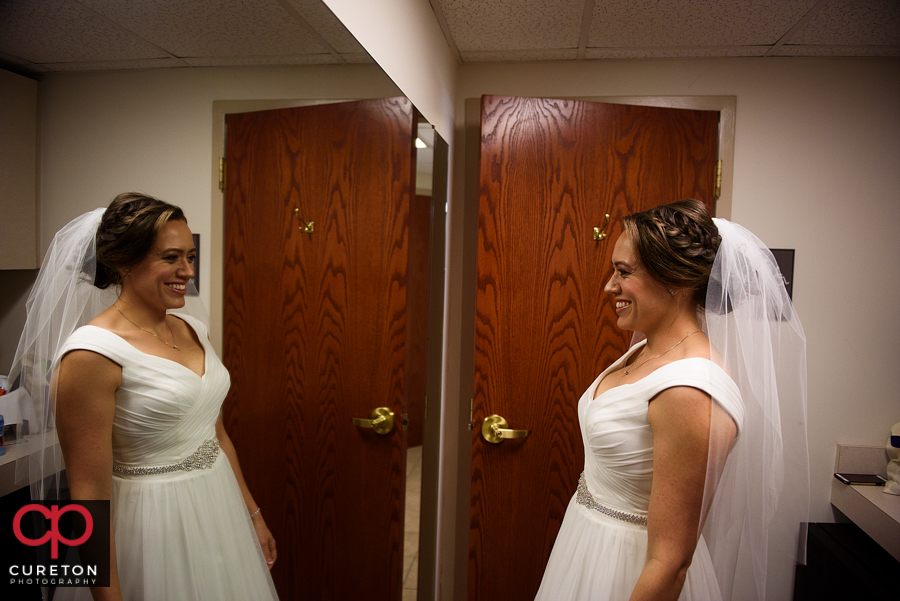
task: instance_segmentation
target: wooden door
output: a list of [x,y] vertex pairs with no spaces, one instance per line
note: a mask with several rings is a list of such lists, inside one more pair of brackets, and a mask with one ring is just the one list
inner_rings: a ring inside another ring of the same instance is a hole
[[[245,477],[277,541],[279,558],[272,574],[281,599],[365,599],[398,601],[401,596],[406,439],[401,418],[406,411],[407,365],[407,296],[412,283],[407,276],[409,245],[409,202],[414,190],[414,109],[406,98],[393,98],[231,115],[227,116],[224,361],[232,376],[232,388],[225,404],[225,424],[236,446]],[[395,428],[387,435],[353,425],[352,418],[368,418],[375,407],[388,407],[395,415]]]
[[[478,247],[469,554],[469,600],[529,600],[535,595],[564,514],[585,462],[577,415],[577,401],[596,376],[626,350],[632,334],[617,329],[614,310],[602,290],[611,270],[611,252],[624,215],[690,196],[713,205],[718,113],[558,100],[485,96],[482,100]],[[511,428],[531,430],[529,437],[490,444],[480,435],[483,419],[494,413],[507,419]],[[606,239],[594,241],[593,227],[603,228]]]
[[410,228],[408,273],[411,279],[415,279],[422,284],[409,287],[407,311],[407,352],[408,386],[406,395],[408,415],[407,443],[408,447],[422,446],[424,437],[427,357],[427,340],[429,299],[428,275],[430,267],[431,231],[433,205],[431,196],[416,195],[410,205]]

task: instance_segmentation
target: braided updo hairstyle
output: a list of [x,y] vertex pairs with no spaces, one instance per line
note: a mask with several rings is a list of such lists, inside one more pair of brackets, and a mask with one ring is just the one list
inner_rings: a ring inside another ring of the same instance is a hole
[[133,192],[118,194],[103,214],[96,235],[96,273],[93,285],[103,290],[112,285],[121,285],[122,277],[120,270],[130,269],[146,257],[151,250],[162,227],[170,221],[177,220],[187,222],[182,210],[178,207],[144,194]]
[[656,207],[623,218],[624,230],[628,235],[642,265],[652,278],[669,288],[686,288],[693,290],[693,298],[699,307],[705,307],[707,288],[712,267],[721,239],[716,226],[703,203],[699,200],[687,199]]

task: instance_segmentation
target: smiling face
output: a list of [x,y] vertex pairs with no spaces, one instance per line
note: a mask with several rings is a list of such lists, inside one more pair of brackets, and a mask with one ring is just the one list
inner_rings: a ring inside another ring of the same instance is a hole
[[643,267],[627,234],[622,234],[616,242],[612,257],[613,272],[603,290],[614,297],[615,308],[618,319],[617,324],[621,329],[641,332],[648,335],[671,322],[674,318],[677,306],[668,290],[660,283],[651,277]]
[[186,285],[194,274],[193,263],[196,253],[191,232],[185,221],[173,220],[168,222],[161,228],[153,246],[147,256],[130,270],[123,280],[123,293],[128,292],[129,296],[151,308],[165,310],[183,307],[185,303]]

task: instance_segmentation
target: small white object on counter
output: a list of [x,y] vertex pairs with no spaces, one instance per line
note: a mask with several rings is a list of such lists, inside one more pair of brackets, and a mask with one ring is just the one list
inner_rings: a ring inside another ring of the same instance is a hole
[[887,477],[887,482],[883,489],[884,493],[895,495],[900,495],[900,421],[891,428],[891,434],[885,448],[889,459],[886,471]]

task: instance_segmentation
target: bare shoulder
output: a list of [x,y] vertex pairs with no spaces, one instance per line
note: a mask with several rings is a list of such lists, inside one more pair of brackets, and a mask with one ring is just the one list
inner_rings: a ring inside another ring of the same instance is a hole
[[648,421],[655,434],[667,431],[671,432],[692,433],[700,435],[705,439],[708,434],[712,400],[709,394],[698,389],[687,386],[675,386],[664,390],[651,400],[648,410]]
[[100,389],[112,387],[113,392],[121,383],[121,366],[105,356],[90,350],[77,349],[67,353],[61,360],[57,375],[59,388],[64,391],[83,384],[93,389]]

